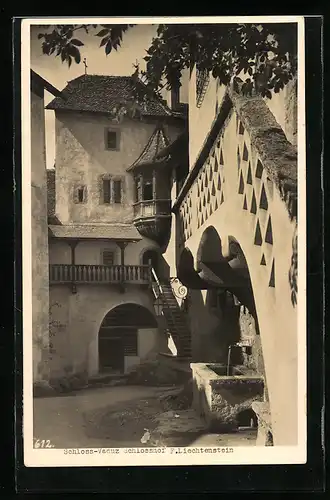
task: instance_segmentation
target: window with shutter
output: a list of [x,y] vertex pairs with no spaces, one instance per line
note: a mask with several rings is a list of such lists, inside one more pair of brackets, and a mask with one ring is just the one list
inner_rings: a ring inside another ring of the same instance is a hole
[[108,266],[113,266],[114,264],[114,252],[110,250],[104,250],[102,254],[103,265]]
[[103,202],[107,204],[110,204],[111,200],[111,183],[110,179],[104,179],[103,182]]
[[113,202],[116,203],[120,204],[122,201],[122,181],[120,180],[114,180],[113,183]]

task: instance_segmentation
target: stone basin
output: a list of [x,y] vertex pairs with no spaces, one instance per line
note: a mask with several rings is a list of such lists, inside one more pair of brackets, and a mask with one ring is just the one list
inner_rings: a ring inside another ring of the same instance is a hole
[[244,426],[256,425],[255,416],[252,407],[253,402],[264,400],[264,381],[263,377],[248,370],[243,366],[232,366],[228,377],[226,365],[216,363],[191,363],[191,367],[193,379],[193,407],[205,421],[209,429],[216,432],[230,432]]

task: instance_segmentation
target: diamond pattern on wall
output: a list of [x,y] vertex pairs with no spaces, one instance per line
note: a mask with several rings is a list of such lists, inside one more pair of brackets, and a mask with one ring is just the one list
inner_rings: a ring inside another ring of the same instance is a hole
[[185,241],[192,236],[192,202],[191,195],[189,192],[181,206],[180,211],[180,227],[184,242]]
[[267,177],[263,164],[257,153],[253,148],[248,134],[236,113],[237,124],[236,133],[236,147],[237,169],[238,173],[237,182],[237,194],[242,197],[241,205],[243,212],[248,217],[256,217],[256,223],[252,236],[255,247],[259,248],[260,254],[259,261],[261,266],[268,271],[269,286],[275,287],[275,270],[273,258],[273,236],[270,209],[271,202],[273,198],[273,181]]
[[269,282],[269,287],[275,287],[275,260],[273,259],[271,270]]
[[272,228],[271,217],[269,216],[266,232],[265,237],[265,242],[271,245],[273,245],[273,237]]
[[219,137],[216,142],[216,146],[210,155],[197,179],[197,192],[200,199],[199,203],[197,205],[197,228],[201,227],[207,220],[224,202],[224,156],[221,137]]
[[267,211],[268,209],[268,202],[267,197],[264,186],[263,184],[261,191],[259,207],[262,209]]

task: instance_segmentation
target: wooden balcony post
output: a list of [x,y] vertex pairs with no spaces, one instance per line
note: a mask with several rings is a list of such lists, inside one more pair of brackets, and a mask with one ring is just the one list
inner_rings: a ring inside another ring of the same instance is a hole
[[128,244],[128,242],[124,240],[120,241],[118,241],[116,242],[120,249],[121,254],[121,258],[120,279],[120,289],[123,294],[125,291],[124,282],[125,284],[125,278],[124,274],[125,268],[124,269],[125,263],[125,249]]
[[141,174],[140,173],[139,178],[140,186],[138,192],[138,200],[137,200],[138,202],[142,201],[143,195],[143,175]]
[[75,250],[78,243],[78,240],[74,240],[76,239],[72,240],[68,240],[70,241],[68,243],[71,249],[71,268],[72,276],[71,274],[72,279],[71,281],[72,293],[76,293],[77,291],[76,286],[74,273],[75,271],[74,265],[75,267]]

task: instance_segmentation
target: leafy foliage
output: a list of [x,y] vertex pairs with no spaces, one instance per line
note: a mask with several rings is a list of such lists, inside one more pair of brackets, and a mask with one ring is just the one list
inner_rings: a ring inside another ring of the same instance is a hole
[[[153,39],[144,59],[146,63],[146,70],[141,72],[137,64],[133,76],[137,81],[141,78],[151,93],[158,93],[165,86],[168,90],[181,85],[180,78],[183,70],[196,65],[197,70],[207,70],[225,86],[231,82],[237,85],[241,84],[242,91],[247,94],[258,93],[265,97],[271,98],[271,90],[277,93],[293,78],[297,70],[297,28],[295,24],[266,23],[262,24],[235,24],[164,24],[158,25],[157,34]],[[38,38],[43,39],[42,50],[44,54],[59,56],[71,66],[73,59],[78,65],[81,61],[80,48],[83,44],[77,37],[77,32],[82,29],[87,33],[93,28],[101,28],[94,36],[100,37],[100,47],[104,47],[105,52],[108,56],[112,50],[120,48],[124,33],[134,25],[56,25],[51,33],[40,33]]]

